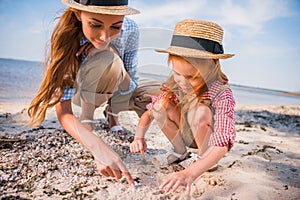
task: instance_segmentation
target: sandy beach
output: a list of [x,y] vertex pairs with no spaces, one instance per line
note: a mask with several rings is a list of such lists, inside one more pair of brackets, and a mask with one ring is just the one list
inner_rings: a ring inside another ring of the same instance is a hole
[[172,148],[154,122],[150,128],[146,137],[148,146],[145,156],[131,154],[129,150],[129,144],[133,140],[135,127],[138,121],[137,115],[130,111],[120,113],[120,122],[127,132],[125,136],[114,135],[109,132],[106,121],[102,118],[101,109],[96,114],[95,132],[115,149],[119,154],[135,179],[138,187],[134,190],[130,189],[125,179],[117,180],[100,175],[96,170],[92,155],[62,129],[56,118],[54,109],[48,110],[47,119],[41,126],[34,128],[27,127],[26,104],[12,103],[0,103],[0,199],[125,199],[161,200],[168,199],[213,199],[220,200],[237,199],[241,200],[270,199],[274,200],[283,199],[300,199],[300,105],[278,106],[237,106],[236,111],[236,140],[233,148],[218,164],[218,170],[211,172],[206,172],[193,183],[190,197],[185,196],[185,189],[181,188],[174,193],[166,193],[158,188],[165,177],[180,169],[180,165],[161,166],[157,159],[167,154]]

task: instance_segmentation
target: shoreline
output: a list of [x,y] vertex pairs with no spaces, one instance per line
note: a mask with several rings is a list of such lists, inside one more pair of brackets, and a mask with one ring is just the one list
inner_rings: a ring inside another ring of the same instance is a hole
[[[119,154],[132,174],[139,186],[134,191],[130,189],[125,179],[117,180],[102,176],[97,173],[91,154],[62,129],[56,119],[54,109],[49,110],[46,121],[40,127],[32,128],[24,126],[27,119],[25,106],[12,103],[0,104],[0,151],[1,155],[0,170],[0,197],[10,199],[19,197],[25,199],[68,199],[73,198],[96,199],[175,199],[282,199],[297,199],[300,195],[299,173],[300,169],[300,151],[299,147],[300,139],[300,105],[278,106],[237,106],[235,115],[237,136],[233,149],[218,163],[218,170],[202,174],[192,185],[190,198],[185,197],[185,191],[183,187],[174,193],[165,193],[158,188],[166,176],[179,169],[179,165],[160,166],[157,161],[158,157],[166,155],[171,148],[170,144],[160,131],[156,124],[152,124],[146,136],[148,148],[144,158],[139,155],[131,154],[128,147],[134,136],[135,127],[138,121],[138,117],[133,111],[120,112],[120,123],[126,130],[126,136],[113,135],[107,131],[107,123],[102,119],[101,112],[97,112],[96,118],[98,122],[95,126],[96,133],[114,148]],[[79,111],[76,107],[75,113]]]
[[289,96],[297,97],[300,98],[300,92],[282,92],[282,94]]

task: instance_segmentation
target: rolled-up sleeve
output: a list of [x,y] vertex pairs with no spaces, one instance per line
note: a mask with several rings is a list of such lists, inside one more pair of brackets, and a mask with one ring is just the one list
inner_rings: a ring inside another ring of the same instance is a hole
[[64,87],[63,90],[62,99],[61,97],[61,102],[63,102],[72,98],[74,95],[76,91],[76,88],[74,87],[68,87],[70,88]]
[[211,136],[210,138],[209,145],[212,146],[228,146],[228,151],[233,147],[235,138],[235,119],[234,112],[235,102],[233,98],[232,91],[228,89],[229,90],[224,90],[215,100],[213,105],[212,105],[214,109],[214,131]]
[[130,77],[130,85],[128,90],[124,91],[119,90],[120,94],[128,94],[134,91],[138,84],[138,78],[137,74],[138,64],[138,55],[139,35],[139,30],[137,25],[134,21],[130,20],[127,20],[126,29],[124,33],[125,34],[127,35],[125,45],[124,51],[124,55],[120,57],[122,57],[124,64],[124,66]]

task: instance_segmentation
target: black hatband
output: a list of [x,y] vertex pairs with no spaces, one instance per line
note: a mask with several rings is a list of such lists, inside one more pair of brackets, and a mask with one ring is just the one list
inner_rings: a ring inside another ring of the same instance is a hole
[[173,35],[172,39],[171,46],[176,46],[194,49],[199,50],[203,50],[216,54],[222,54],[224,53],[223,46],[221,45],[217,42],[211,40],[200,38],[193,37],[187,36],[177,35]]
[[73,0],[76,2],[84,5],[99,6],[121,6],[128,5],[128,0]]

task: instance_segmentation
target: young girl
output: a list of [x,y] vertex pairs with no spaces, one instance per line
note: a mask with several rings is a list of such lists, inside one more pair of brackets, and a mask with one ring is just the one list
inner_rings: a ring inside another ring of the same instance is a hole
[[[112,97],[114,93],[125,96],[122,101],[128,104],[135,99],[140,99],[144,100],[143,97],[137,98],[138,79],[136,75],[137,70],[138,28],[134,21],[124,16],[127,15],[136,14],[140,12],[132,8],[128,7],[128,0],[93,0],[89,1],[79,0],[62,0],[62,3],[70,7],[61,16],[52,34],[50,50],[49,55],[46,61],[47,70],[41,86],[37,94],[32,101],[28,111],[32,125],[37,125],[41,124],[45,117],[47,108],[55,106],[58,119],[65,130],[78,141],[89,149],[94,157],[99,171],[104,175],[119,178],[124,175],[130,184],[133,184],[133,179],[118,155],[113,150],[98,137],[92,133],[92,124],[94,112],[97,107],[103,105]],[[76,104],[81,106],[82,111],[79,121],[73,114],[72,110],[71,99]],[[140,115],[145,111],[135,107],[136,110]],[[122,105],[118,110],[125,110],[129,108]],[[116,103],[110,106],[119,106]],[[140,105],[138,101],[133,104]]]
[[135,138],[130,147],[132,153],[141,152],[143,155],[147,147],[144,138],[147,130],[152,120],[155,119],[162,131],[171,143],[174,148],[174,152],[167,157],[168,164],[181,161],[187,158],[188,154],[186,147],[197,148],[198,160],[185,168],[185,169],[170,176],[162,183],[161,188],[164,188],[166,192],[170,191],[174,191],[180,186],[186,186],[189,194],[192,182],[204,172],[212,167],[232,148],[234,141],[234,110],[235,102],[231,91],[228,84],[228,80],[225,74],[221,71],[219,59],[231,58],[234,54],[224,54],[222,44],[223,32],[222,28],[215,23],[197,20],[185,20],[178,23],[175,28],[170,47],[166,50],[157,50],[157,52],[169,53],[169,63],[172,65],[173,73],[165,84],[159,96],[153,98],[152,103],[147,105],[148,111],[144,113],[139,122],[137,128]]

